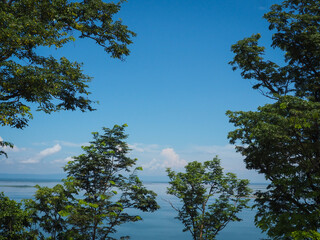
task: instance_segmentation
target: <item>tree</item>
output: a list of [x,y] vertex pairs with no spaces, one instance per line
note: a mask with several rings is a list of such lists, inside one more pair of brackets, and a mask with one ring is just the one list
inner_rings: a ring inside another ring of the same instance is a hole
[[26,210],[22,209],[21,204],[13,200],[11,200],[2,193],[0,193],[0,240],[11,240],[30,239],[34,239],[37,235],[37,231],[28,231],[32,224],[31,219],[31,212]]
[[[159,208],[156,201],[156,193],[145,188],[137,175],[137,171],[142,170],[139,166],[132,171],[137,159],[132,159],[126,156],[130,150],[124,140],[128,137],[124,133],[125,125],[120,126],[116,125],[111,129],[107,128],[103,128],[105,134],[93,133],[94,139],[89,146],[82,147],[85,153],[78,156],[68,163],[64,168],[68,175],[68,178],[63,180],[63,184],[58,184],[52,188],[36,186],[37,190],[33,199],[27,199],[23,200],[23,208],[28,214],[28,218],[23,226],[29,229],[31,233],[35,233],[41,239],[76,239],[80,240],[113,239],[112,234],[116,233],[119,226],[124,223],[143,220],[139,215],[127,213],[129,209],[135,209],[147,212],[153,212]],[[20,230],[11,229],[14,234],[18,234]],[[5,216],[0,216],[0,221],[6,221]],[[129,239],[129,236],[124,236],[119,239]],[[7,197],[6,201],[11,201]],[[19,202],[18,207],[22,206]]]
[[[68,223],[72,225],[72,231],[77,234],[77,239],[114,239],[111,235],[117,231],[116,227],[124,223],[138,221],[143,219],[139,215],[127,213],[127,209],[136,209],[147,212],[148,211],[153,212],[159,208],[155,200],[156,195],[153,191],[147,190],[137,176],[137,171],[143,170],[139,167],[132,171],[132,167],[136,164],[137,159],[132,159],[127,156],[129,149],[127,144],[124,140],[128,137],[124,133],[125,125],[120,126],[116,125],[111,129],[107,128],[103,128],[104,134],[101,135],[95,131],[93,134],[94,141],[90,142],[89,146],[82,147],[85,153],[76,157],[66,165],[65,170],[68,174],[68,176],[73,178],[74,185],[81,195],[83,192],[83,198],[75,199],[74,205],[65,211],[61,211],[61,214],[68,217]],[[130,237],[122,237],[123,240]]]
[[269,104],[258,109],[258,112],[244,112],[228,113],[230,120],[238,129],[228,134],[232,143],[239,141],[243,144],[236,149],[245,156],[245,162],[248,169],[255,169],[264,174],[267,179],[271,181],[268,187],[268,191],[257,195],[256,204],[258,211],[256,218],[256,225],[268,234],[273,239],[291,239],[290,236],[297,231],[316,231],[320,228],[319,211],[320,198],[319,157],[319,141],[315,134],[319,134],[320,114],[320,103],[310,102],[292,96],[282,97],[282,98],[274,104]]
[[243,78],[257,81],[253,88],[259,90],[266,96],[275,100],[274,103],[259,107],[257,111],[241,112],[227,112],[231,122],[238,128],[229,133],[230,143],[238,144],[237,149],[245,158],[244,160],[248,169],[254,169],[265,175],[266,179],[271,181],[266,192],[257,194],[256,205],[258,212],[255,219],[256,224],[273,239],[319,239],[320,219],[320,117],[320,14],[320,0],[287,0],[280,4],[273,5],[270,12],[263,16],[270,24],[270,30],[274,31],[272,39],[272,47],[284,51],[284,63],[280,64],[264,59],[265,48],[258,45],[259,33],[245,39],[232,46],[232,50],[236,55],[231,63],[235,69],[240,69]]
[[183,206],[179,208],[171,204],[171,205],[178,213],[178,219],[183,223],[185,227],[182,231],[189,231],[194,240],[203,240],[216,239],[216,236],[229,222],[242,220],[236,215],[243,209],[248,207],[248,197],[250,190],[248,187],[248,180],[240,180],[236,178],[235,174],[231,173],[223,174],[223,170],[220,164],[220,160],[216,157],[211,161],[207,161],[203,163],[195,161],[190,163],[185,167],[186,173],[177,173],[168,168],[167,172],[170,179],[170,186],[167,190],[168,194],[173,195],[180,199]]
[[[72,231],[70,231],[70,225],[69,225],[66,217],[64,217],[62,213],[72,207],[72,202],[74,198],[73,194],[77,193],[74,188],[71,179],[64,180],[64,185],[58,184],[52,188],[46,187],[42,187],[38,185],[35,186],[37,189],[33,199],[23,199],[24,208],[30,212],[30,217],[29,222],[32,223],[39,235],[40,239],[72,239]],[[46,233],[50,237],[44,238]]]
[[28,122],[32,117],[31,106],[37,106],[37,110],[47,113],[63,110],[70,110],[93,111],[92,102],[87,96],[91,93],[87,90],[90,77],[82,73],[81,64],[76,62],[72,62],[63,57],[58,60],[51,56],[44,56],[40,55],[39,47],[51,47],[60,48],[77,38],[90,38],[114,58],[120,59],[129,54],[128,45],[132,43],[131,38],[136,34],[129,30],[120,20],[114,21],[114,17],[119,11],[123,0],[118,3],[106,3],[101,0],[70,1],[66,0],[2,0],[0,4],[0,125],[22,129],[27,126]]

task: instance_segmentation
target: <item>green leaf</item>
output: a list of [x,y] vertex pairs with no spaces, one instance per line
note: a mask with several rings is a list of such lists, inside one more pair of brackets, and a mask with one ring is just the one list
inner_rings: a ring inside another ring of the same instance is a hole
[[280,109],[286,109],[287,108],[287,104],[285,103],[281,103],[280,105]]

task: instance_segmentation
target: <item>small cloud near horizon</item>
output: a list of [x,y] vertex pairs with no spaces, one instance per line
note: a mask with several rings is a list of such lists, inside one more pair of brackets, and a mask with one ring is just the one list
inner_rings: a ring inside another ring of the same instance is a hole
[[145,144],[139,143],[136,143],[132,144],[128,144],[129,148],[134,151],[141,153],[151,153],[151,152],[153,153],[158,151],[159,147],[159,145],[155,144]]
[[54,154],[60,151],[62,148],[60,144],[57,144],[50,148],[47,148],[43,150],[34,157],[30,158],[29,159],[20,161],[22,163],[26,164],[30,164],[39,163],[42,159],[46,157]]
[[154,171],[157,170],[163,170],[167,168],[181,168],[187,165],[187,161],[183,159],[177,154],[173,148],[166,148],[159,151],[158,150],[157,158],[153,158],[150,162],[143,164],[142,163],[142,168]]
[[73,161],[75,159],[71,156],[67,157],[63,159],[57,159],[51,162],[54,163],[64,163],[65,164],[69,162],[69,161]]
[[183,159],[181,159],[179,155],[175,152],[173,148],[166,148],[161,151],[161,155],[165,157],[165,159],[164,164],[163,162],[164,167],[175,168],[181,168],[187,165],[187,161]]
[[54,142],[63,146],[70,147],[78,147],[87,146],[91,144],[88,142],[81,143],[77,143],[65,141],[59,140],[55,140]]

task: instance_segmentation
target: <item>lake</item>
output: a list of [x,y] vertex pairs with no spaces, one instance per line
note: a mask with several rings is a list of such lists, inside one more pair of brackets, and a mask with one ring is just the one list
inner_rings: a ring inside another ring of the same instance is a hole
[[[158,195],[157,201],[161,208],[157,211],[153,213],[141,213],[143,221],[123,225],[119,228],[117,236],[130,235],[132,240],[140,240],[144,239],[161,240],[171,239],[178,240],[192,240],[190,233],[186,232],[182,232],[183,226],[175,217],[177,212],[171,208],[170,204],[166,201],[170,200],[174,204],[178,204],[178,200],[174,197],[166,194],[166,188],[168,187],[168,183],[146,182],[144,185],[149,189],[155,191]],[[241,212],[240,217],[243,221],[234,223],[230,223],[227,227],[220,232],[217,238],[219,240],[255,240],[267,237],[259,231],[254,225],[254,220],[255,210],[246,209]],[[36,189],[33,186],[37,184],[41,186],[45,186],[52,187],[61,182],[54,180],[42,180],[22,179],[15,181],[11,179],[2,179],[0,182],[0,192],[4,192],[6,196],[17,201],[20,201],[25,198],[32,198]],[[266,188],[266,184],[251,184],[250,187],[254,190],[262,190]]]

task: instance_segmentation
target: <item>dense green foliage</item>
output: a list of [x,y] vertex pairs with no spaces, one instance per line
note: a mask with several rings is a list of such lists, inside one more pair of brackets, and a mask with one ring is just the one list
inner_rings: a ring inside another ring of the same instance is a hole
[[2,193],[0,193],[0,240],[15,240],[28,239],[32,239],[36,236],[36,232],[30,231],[27,229],[32,226],[31,216],[31,212],[21,209],[21,203],[17,203],[15,200],[11,200]]
[[61,110],[74,110],[78,109],[82,111],[93,110],[92,101],[87,97],[90,93],[87,89],[90,78],[82,73],[81,63],[73,62],[64,57],[56,59],[52,56],[44,56],[40,54],[39,48],[48,47],[61,48],[70,41],[74,41],[78,38],[90,38],[114,58],[122,58],[130,53],[127,47],[131,42],[131,37],[136,35],[119,21],[113,21],[113,16],[119,12],[122,2],[116,3],[106,3],[101,0],[87,0],[79,1],[57,0],[2,0],[0,4],[0,125],[23,129],[32,117],[31,106],[36,106],[36,110],[48,113]]
[[316,231],[320,227],[319,212],[320,196],[319,159],[319,139],[316,135],[319,131],[320,117],[320,103],[306,101],[292,96],[283,97],[274,104],[269,104],[259,108],[258,112],[244,112],[228,113],[231,121],[239,128],[229,134],[232,144],[237,140],[241,141],[242,145],[236,147],[245,157],[247,168],[251,169],[255,169],[264,174],[271,183],[267,192],[258,194],[257,203],[258,213],[256,217],[256,223],[262,230],[267,231],[270,236],[274,238],[279,235],[279,239],[283,239],[283,235],[288,235],[298,230],[312,230]]
[[49,235],[48,239],[67,239],[72,236],[72,231],[69,231],[71,227],[67,219],[60,213],[72,207],[74,198],[73,194],[77,193],[74,188],[72,182],[65,180],[63,185],[59,184],[53,187],[54,188],[36,186],[37,190],[35,194],[33,199],[24,199],[24,208],[28,210],[32,213],[30,216],[30,220],[33,224],[33,231],[38,233],[37,234],[40,239],[45,239],[45,235]]
[[275,100],[274,104],[268,104],[260,108],[255,112],[227,112],[231,122],[238,128],[229,134],[231,143],[238,144],[237,149],[244,157],[247,168],[256,170],[265,175],[266,179],[271,181],[267,192],[258,194],[256,205],[258,212],[255,220],[257,225],[273,239],[319,239],[320,221],[320,89],[320,0],[288,0],[279,5],[273,5],[270,12],[263,16],[270,24],[270,29],[274,31],[272,42],[272,47],[280,49],[284,52],[284,63],[278,64],[264,59],[265,48],[258,45],[259,34],[253,36],[240,41],[231,47],[236,56],[231,63],[235,69],[240,69],[243,78],[257,80],[253,88],[258,89],[265,95]]
[[241,75],[246,79],[252,79],[256,81],[252,88],[258,89],[269,97],[283,96],[289,93],[302,98],[307,98],[312,101],[320,101],[319,75],[320,53],[320,27],[319,0],[289,0],[280,5],[273,5],[270,12],[263,16],[270,23],[269,28],[275,31],[272,38],[272,47],[280,49],[284,52],[284,56],[285,64],[278,64],[264,58],[265,52],[265,47],[259,45],[260,34],[255,34],[248,38],[243,39],[231,47],[235,55],[234,59],[231,63],[235,69],[241,69]]
[[73,177],[76,188],[84,193],[84,198],[78,199],[78,203],[66,213],[68,214],[68,220],[73,226],[73,230],[81,236],[81,239],[115,239],[109,236],[116,232],[116,227],[124,223],[142,220],[139,215],[131,215],[126,211],[129,209],[138,209],[142,211],[149,211],[153,212],[159,208],[155,200],[156,194],[152,191],[146,189],[136,174],[142,168],[137,168],[133,171],[130,170],[136,163],[137,159],[127,157],[129,150],[127,143],[124,140],[128,137],[124,133],[125,125],[120,126],[116,125],[111,129],[107,128],[103,128],[105,134],[93,133],[94,139],[89,146],[83,147],[85,153],[77,157],[66,165],[65,170],[72,179]]
[[216,235],[230,222],[235,221],[242,221],[237,215],[242,209],[247,208],[248,198],[250,191],[248,187],[248,180],[240,180],[236,178],[235,174],[231,173],[224,174],[218,158],[214,158],[213,160],[202,163],[194,161],[190,163],[185,167],[186,173],[176,173],[170,169],[166,169],[170,180],[170,186],[167,190],[168,194],[174,195],[181,200],[182,207],[178,208],[171,203],[172,207],[178,212],[178,219],[183,223],[185,227],[183,231],[189,231],[194,240],[205,240],[216,239]]
[[[90,239],[95,240],[114,239],[113,234],[117,232],[119,226],[124,223],[139,221],[143,219],[139,215],[129,213],[130,208],[146,212],[153,212],[159,208],[155,193],[145,188],[137,175],[137,171],[143,170],[138,167],[132,170],[137,160],[127,157],[129,149],[127,144],[124,140],[128,137],[124,133],[125,125],[121,126],[115,125],[112,129],[103,128],[105,134],[93,133],[94,139],[89,146],[82,147],[85,153],[76,157],[64,167],[69,177],[65,179],[63,185],[59,184],[52,188],[36,186],[37,190],[33,199],[27,199],[23,201],[23,205],[7,198],[1,193],[0,198],[0,239],[6,240],[19,239],[55,239],[64,240],[69,239],[86,240]],[[129,236],[124,236],[119,239],[129,239]]]

